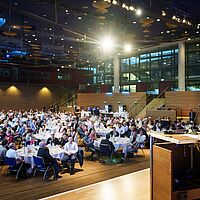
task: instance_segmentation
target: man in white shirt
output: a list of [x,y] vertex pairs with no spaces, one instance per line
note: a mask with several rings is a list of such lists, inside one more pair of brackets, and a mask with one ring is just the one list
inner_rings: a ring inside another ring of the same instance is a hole
[[[65,167],[68,168],[70,170],[70,174],[71,176],[74,172],[74,168],[76,157],[76,155],[78,151],[78,146],[76,142],[74,142],[72,137],[70,137],[69,136],[68,141],[64,146],[65,155],[63,159],[61,161],[64,169]],[[70,162],[71,166],[70,168],[67,164],[67,162]]]
[[10,143],[9,145],[9,149],[6,153],[6,157],[11,158],[15,158],[16,160],[16,164],[17,162],[16,168],[19,169],[22,164],[22,166],[20,170],[19,176],[22,177],[26,177],[27,172],[30,167],[30,164],[26,163],[21,159],[16,150],[16,146],[15,143]]

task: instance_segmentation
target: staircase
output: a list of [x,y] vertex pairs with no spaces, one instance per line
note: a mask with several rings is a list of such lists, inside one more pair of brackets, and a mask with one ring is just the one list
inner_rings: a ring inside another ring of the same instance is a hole
[[146,111],[149,110],[155,110],[160,107],[162,107],[165,103],[165,98],[156,98],[154,99],[147,104],[136,116],[136,120],[138,118],[142,118],[146,116]]
[[77,95],[75,94],[70,94],[72,95],[67,94],[65,95],[53,104],[55,106],[59,106],[59,107],[63,109],[61,110],[69,110],[66,108],[72,108],[75,104],[76,106]]

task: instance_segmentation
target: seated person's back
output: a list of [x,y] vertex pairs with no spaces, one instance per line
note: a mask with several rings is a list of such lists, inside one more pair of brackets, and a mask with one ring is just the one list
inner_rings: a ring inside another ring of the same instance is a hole
[[113,144],[109,139],[110,139],[110,134],[106,134],[106,139],[102,139],[101,142],[101,144],[105,144],[110,145],[112,153],[113,151],[114,153],[115,148]]

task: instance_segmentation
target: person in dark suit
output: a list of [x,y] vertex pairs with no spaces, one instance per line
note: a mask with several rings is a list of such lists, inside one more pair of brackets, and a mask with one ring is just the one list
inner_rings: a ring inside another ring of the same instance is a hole
[[116,131],[116,127],[113,127],[113,129],[110,133],[110,136],[113,137],[119,137],[119,133],[120,132]]
[[113,144],[109,139],[110,139],[110,134],[108,134],[110,133],[106,134],[106,139],[102,139],[100,144],[106,144],[110,145],[112,153],[113,151],[114,153],[115,148]]
[[43,158],[46,165],[49,165],[53,167],[55,172],[55,178],[60,178],[63,176],[59,176],[59,169],[58,165],[57,160],[52,157],[49,152],[49,150],[46,146],[46,143],[43,141],[42,140],[39,144],[39,149],[37,155],[38,156],[42,157]]

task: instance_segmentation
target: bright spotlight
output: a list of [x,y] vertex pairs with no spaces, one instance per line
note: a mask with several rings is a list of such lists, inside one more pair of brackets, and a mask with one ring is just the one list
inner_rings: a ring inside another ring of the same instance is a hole
[[136,15],[140,16],[142,14],[142,10],[141,9],[137,9],[136,11]]
[[111,50],[113,46],[113,42],[111,38],[109,36],[108,38],[104,38],[103,41],[102,39],[100,43],[102,48],[105,50]]
[[126,52],[130,52],[132,50],[132,46],[130,44],[126,44],[124,47],[124,49]]

